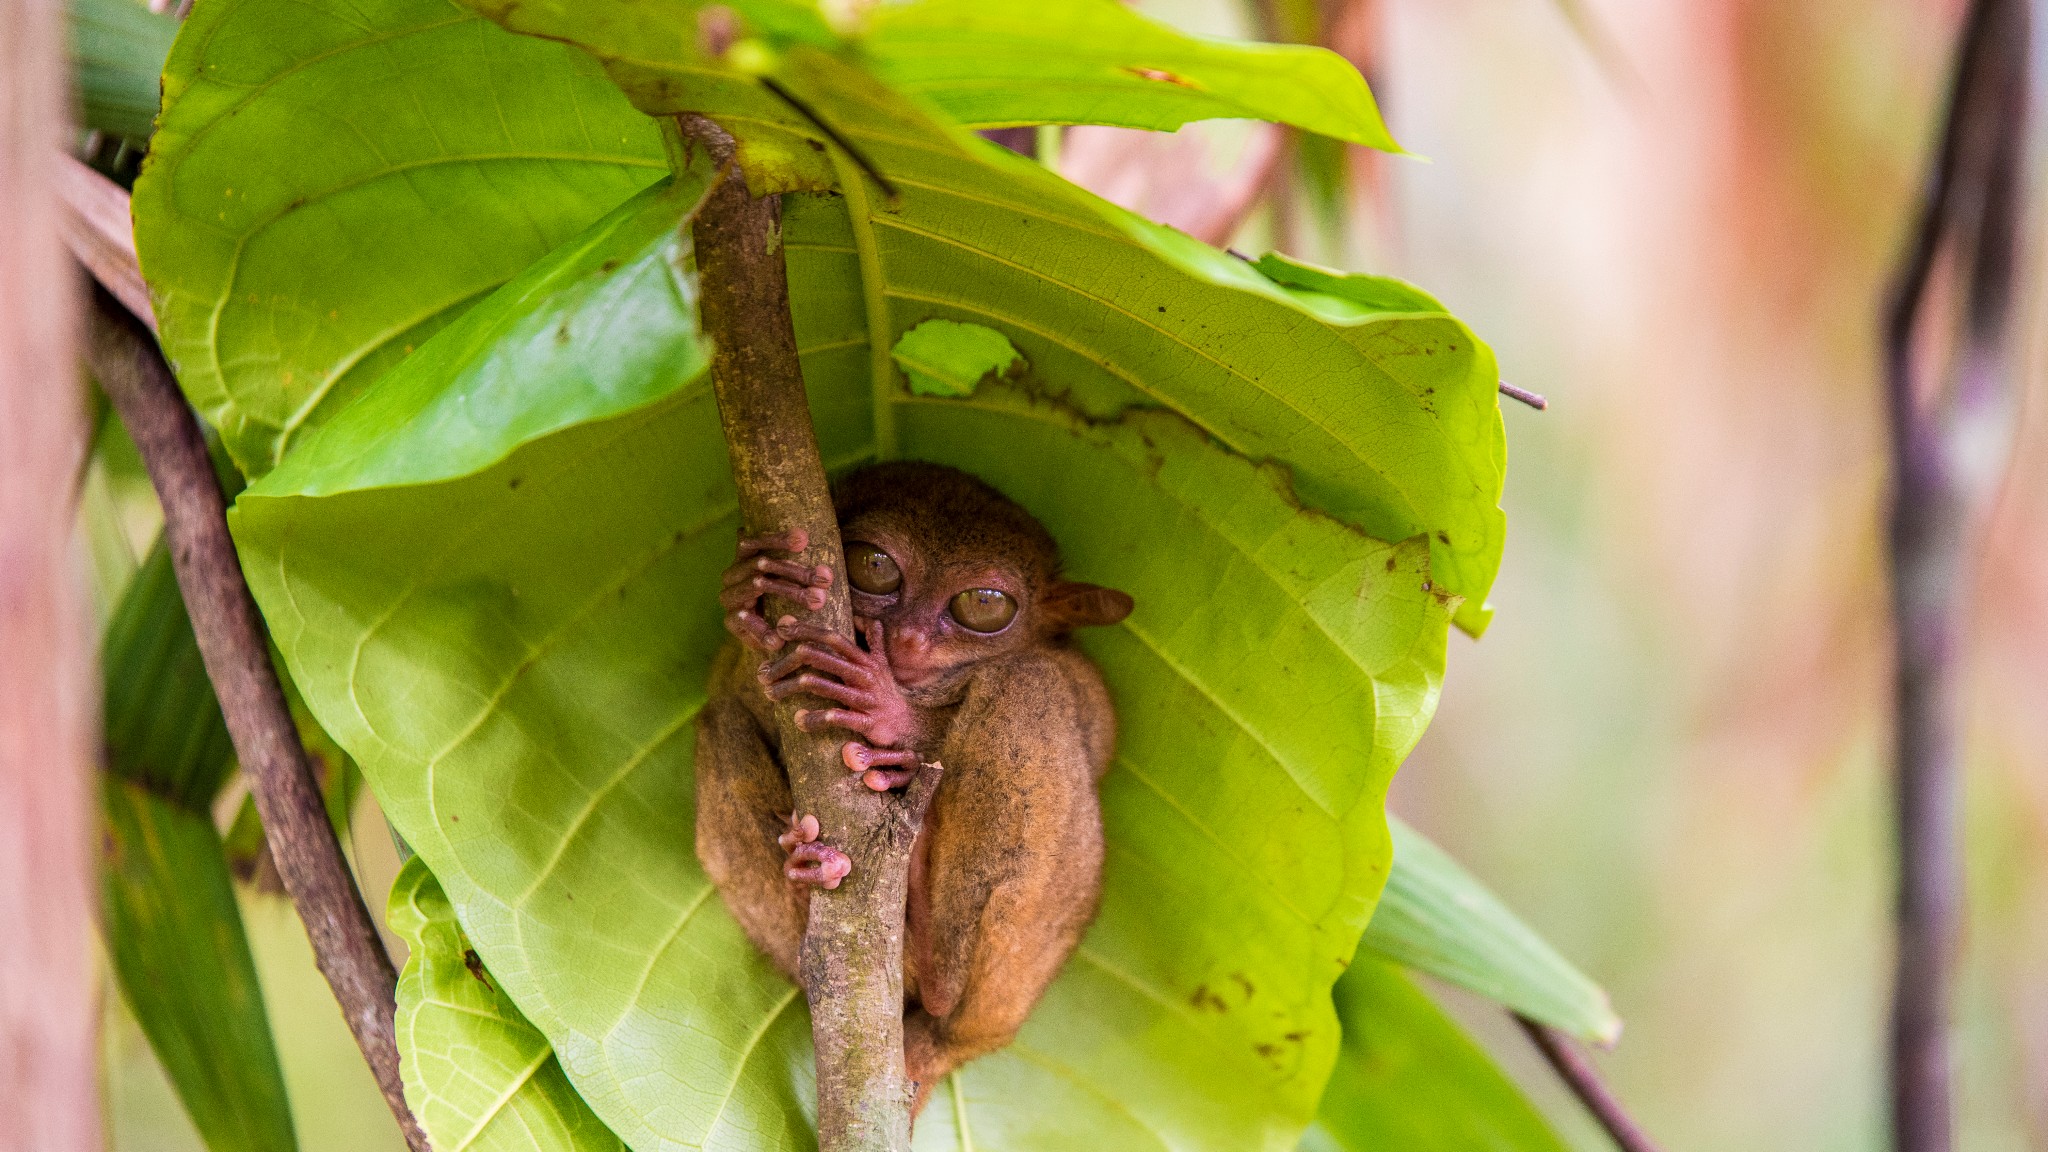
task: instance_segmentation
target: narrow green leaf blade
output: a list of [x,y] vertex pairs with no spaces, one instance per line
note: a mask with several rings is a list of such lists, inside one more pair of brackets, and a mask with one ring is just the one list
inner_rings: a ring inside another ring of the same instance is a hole
[[86,127],[138,140],[149,138],[159,106],[160,76],[178,30],[178,22],[133,0],[69,0],[68,9],[71,62]]
[[1343,57],[1318,47],[1207,40],[1187,35],[1112,0],[1044,0],[1030,4],[959,0],[917,0],[874,8],[865,44],[877,73],[900,90],[929,100],[961,124],[979,128],[1041,123],[1103,124],[1168,131],[1196,119],[1261,118],[1319,135],[1388,151],[1401,151],[1388,132],[1365,81]]
[[106,765],[109,773],[144,786],[190,812],[206,812],[233,767],[233,749],[214,691],[203,664],[166,547],[160,540],[145,558],[109,624],[103,646]]
[[1361,947],[1499,1002],[1510,1009],[1594,1043],[1611,1044],[1619,1039],[1623,1026],[1604,991],[1559,954],[1444,851],[1397,818],[1389,817],[1396,861],[1379,906],[1361,942]]
[[275,1152],[297,1147],[282,1075],[219,838],[207,812],[189,810],[134,781],[107,774],[102,787],[104,819],[103,910],[108,948],[121,990],[199,1132],[213,1152]]
[[387,921],[411,950],[398,984],[396,1030],[408,1103],[435,1147],[473,1152],[624,1152],[625,1147],[575,1094],[546,1040],[493,983],[458,925],[451,905],[423,861],[415,856],[405,864],[392,886]]
[[289,1149],[296,1146],[286,1092],[219,835],[209,805],[233,765],[233,750],[178,589],[167,549],[159,541],[133,578],[108,629],[102,653],[105,674],[106,769],[103,775],[105,932],[118,983],[196,1126],[215,1152]]
[[1565,1152],[1567,1147],[1517,1088],[1470,1038],[1395,966],[1362,954],[1335,987],[1335,1000],[1344,1028],[1343,1050],[1320,1107],[1317,1121],[1301,1142],[1300,1152]]
[[658,135],[584,56],[562,45],[515,36],[442,0],[246,0],[199,4],[181,31],[166,68],[164,113],[134,200],[139,255],[152,287],[167,353],[192,401],[219,430],[234,460],[251,478],[266,473],[295,441],[463,310],[666,172]]

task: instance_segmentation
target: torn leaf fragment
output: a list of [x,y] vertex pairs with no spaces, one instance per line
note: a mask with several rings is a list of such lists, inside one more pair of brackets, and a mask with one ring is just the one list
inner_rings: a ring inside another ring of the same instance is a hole
[[933,318],[904,333],[892,350],[893,359],[906,375],[912,393],[929,396],[958,397],[970,396],[981,381],[992,372],[1002,376],[1025,359],[1002,333],[984,326]]

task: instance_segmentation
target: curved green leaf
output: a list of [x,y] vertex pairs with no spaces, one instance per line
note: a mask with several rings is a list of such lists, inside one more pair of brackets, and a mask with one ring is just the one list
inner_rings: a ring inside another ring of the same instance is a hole
[[[439,874],[490,969],[544,1033],[597,1113],[632,1144],[724,1147],[773,1132],[777,1146],[807,1140],[804,1017],[796,994],[751,953],[674,831],[687,812],[687,736],[709,657],[721,638],[712,590],[729,553],[731,497],[714,413],[700,381],[605,421],[533,439],[577,393],[558,384],[564,373],[626,374],[609,362],[632,354],[574,316],[604,291],[536,294],[524,279],[503,291],[532,315],[510,325],[494,300],[436,338],[489,360],[485,331],[568,331],[572,347],[535,363],[516,404],[482,405],[503,457],[477,473],[473,454],[335,450],[376,441],[390,411],[424,411],[468,393],[469,373],[431,348],[393,373],[238,503],[236,526],[260,597],[309,699],[361,759],[394,821]],[[1449,603],[1429,586],[1426,544],[1385,545],[1294,504],[1282,475],[1231,455],[1175,414],[1151,410],[1096,422],[1047,398],[992,383],[967,400],[890,397],[903,452],[976,469],[1038,513],[1062,540],[1075,573],[1131,590],[1139,611],[1090,646],[1118,694],[1123,745],[1104,792],[1112,854],[1102,919],[1013,1049],[967,1069],[950,1087],[953,1114],[986,1147],[1047,1147],[1073,1126],[1191,1147],[1285,1147],[1312,1110],[1338,1039],[1326,996],[1384,881],[1383,787],[1434,704]],[[798,318],[827,460],[845,465],[873,452],[866,376],[828,370],[843,348],[815,337],[843,312],[813,293]],[[660,241],[635,256],[615,251],[593,273],[677,310],[658,330],[690,346],[686,309],[665,280],[639,270],[673,261]],[[530,274],[536,284],[599,252],[582,240]],[[1301,700],[1332,702],[1318,731],[1297,724]],[[790,232],[834,204],[792,204]],[[592,236],[640,235],[612,219]]]
[[[1312,1114],[1339,1041],[1327,993],[1367,920],[1388,866],[1383,788],[1433,709],[1450,611],[1474,612],[1499,556],[1500,431],[1490,353],[1441,310],[1373,302],[1396,293],[1297,286],[1123,213],[942,123],[832,56],[788,46],[775,73],[899,182],[902,203],[886,211],[790,104],[775,106],[793,151],[845,194],[786,197],[784,236],[812,405],[829,465],[899,454],[952,462],[992,479],[1048,522],[1077,574],[1131,590],[1138,613],[1088,644],[1116,692],[1125,735],[1104,792],[1112,852],[1101,920],[1015,1047],[963,1070],[921,1122],[919,1139],[995,1148],[1071,1147],[1080,1135],[1113,1147],[1288,1148]],[[810,1139],[808,1030],[800,997],[751,952],[688,851],[690,724],[720,632],[712,591],[730,552],[731,490],[684,281],[648,213],[679,215],[683,198],[650,193],[445,330],[330,420],[309,420],[286,463],[239,501],[234,525],[261,603],[313,710],[360,761],[393,819],[434,870],[477,950],[603,1120],[636,1147],[803,1147]],[[961,400],[916,396],[897,382],[888,353],[902,333],[935,318],[992,328],[1025,354],[1030,372]],[[759,85],[684,71],[669,76],[739,123]],[[381,289],[330,276],[295,285],[337,313]],[[465,99],[465,75],[407,74],[422,106]],[[493,219],[448,202],[440,222],[485,241]],[[418,4],[384,9],[400,45],[421,34]],[[333,374],[333,349],[308,348],[291,369]],[[606,310],[632,314],[644,340],[611,337]]]
[[724,116],[741,142],[743,163],[756,190],[829,187],[834,176],[810,143],[821,135],[813,112],[756,82],[763,70],[787,82],[778,52],[830,51],[965,126],[984,127],[1031,123],[1098,123],[1164,130],[1208,118],[1261,118],[1366,146],[1397,151],[1363,78],[1342,58],[1321,48],[1215,41],[1188,36],[1109,0],[1052,0],[1028,6],[941,0],[871,6],[845,38],[824,25],[815,6],[796,0],[738,0],[718,5],[735,14],[750,49],[713,58],[696,29],[709,0],[546,0],[461,0],[511,30],[581,45],[604,62],[623,90],[650,115],[703,110]]
[[442,0],[312,0],[203,0],[183,27],[166,68],[164,108],[149,163],[134,189],[138,252],[150,281],[166,349],[190,398],[219,430],[238,465],[252,477],[268,471],[303,430],[318,424],[450,319],[663,173],[659,136],[583,56],[561,45],[514,36]]
[[1344,1045],[1315,1122],[1300,1144],[1303,1152],[1567,1152],[1567,1147],[1517,1088],[1473,1041],[1397,968],[1363,954],[1335,987],[1335,999],[1344,1027]]
[[76,87],[84,113],[84,126],[141,141],[149,137],[159,104],[159,76],[178,30],[178,21],[150,10],[135,0],[70,0],[67,6],[70,53]]
[[1098,124],[1165,130],[1209,118],[1250,118],[1284,123],[1318,135],[1389,151],[1400,151],[1387,131],[1365,81],[1345,59],[1323,48],[1205,40],[1187,35],[1112,0],[1049,0],[1031,4],[960,0],[919,0],[873,8],[864,44],[877,74],[902,91],[925,98],[958,122],[975,128],[1047,123]]
[[447,1152],[623,1152],[624,1145],[600,1123],[569,1084],[544,1037],[527,1022],[481,966],[440,886],[417,856],[402,867],[390,895],[387,922],[411,950],[398,984],[396,1029],[407,1101],[435,1148]]
[[1423,971],[1497,1001],[1515,1011],[1595,1043],[1610,1045],[1619,1039],[1623,1026],[1604,991],[1566,960],[1445,852],[1401,821],[1390,817],[1396,865],[1361,944],[1386,958]]

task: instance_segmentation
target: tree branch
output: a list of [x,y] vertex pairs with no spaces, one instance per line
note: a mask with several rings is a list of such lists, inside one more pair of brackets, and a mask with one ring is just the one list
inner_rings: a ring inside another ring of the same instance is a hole
[[[793,723],[796,710],[826,706],[815,698],[800,695],[776,705],[779,746],[800,814],[816,815],[827,841],[850,857],[853,871],[836,890],[814,890],[800,959],[800,979],[811,1009],[817,1068],[820,1152],[908,1152],[910,1090],[903,1064],[902,951],[910,851],[939,770],[927,766],[904,797],[869,791],[840,759],[844,733],[806,733]],[[678,171],[687,166],[687,149],[702,146],[718,166],[714,187],[694,220],[694,238],[703,325],[714,341],[713,384],[737,486],[743,531],[750,535],[801,529],[808,537],[802,563],[828,566],[833,574],[826,605],[808,618],[849,638],[853,633],[840,538],[807,402],[792,324],[776,196],[752,198],[734,161],[734,142],[719,126],[701,116],[677,119],[670,143]],[[795,605],[774,604],[770,616],[807,611]]]
[[1595,1066],[1573,1043],[1570,1037],[1552,1027],[1514,1012],[1514,1018],[1548,1061],[1622,1152],[1658,1152],[1658,1147],[1626,1111],[1619,1100],[1605,1084]]
[[[1913,237],[1886,307],[1884,356],[1892,461],[1889,555],[1894,623],[1895,814],[1899,856],[1896,901],[1897,954],[1890,1041],[1893,1136],[1899,1152],[1946,1152],[1951,1147],[1953,1094],[1949,1032],[1963,917],[1960,733],[1963,639],[1973,531],[2009,453],[2013,415],[2007,376],[2007,337],[2013,290],[2027,118],[2028,0],[1973,0],[1959,39],[1942,140],[1926,187]],[[1916,335],[1933,334],[1936,271],[1949,271],[1962,304],[1950,320],[1948,371],[1936,387],[1921,387],[1916,379]]]
[[339,846],[269,655],[265,632],[238,563],[225,519],[226,505],[197,422],[147,328],[104,289],[95,289],[88,359],[143,458],[163,509],[165,537],[207,672],[219,699],[236,753],[248,778],[278,872],[307,930],[315,956],[394,1116],[414,1152],[428,1152],[429,1144],[404,1101],[394,1034],[394,971]]
[[92,916],[96,905],[93,766],[98,710],[87,609],[72,550],[75,466],[88,432],[75,375],[76,284],[58,240],[60,213],[49,159],[65,133],[62,5],[52,0],[0,0],[0,309],[0,1152],[94,1152],[101,1144],[96,1068],[98,1021],[93,985]]

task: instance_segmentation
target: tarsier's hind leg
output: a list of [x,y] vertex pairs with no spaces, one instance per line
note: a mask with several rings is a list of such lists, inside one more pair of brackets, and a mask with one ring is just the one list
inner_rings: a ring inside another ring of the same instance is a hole
[[923,925],[909,943],[921,1002],[905,1015],[906,1066],[922,1104],[940,1079],[966,1061],[1008,1045],[1074,948],[1093,914],[1104,852],[1092,754],[1078,712],[1084,703],[1081,679],[1095,670],[1061,652],[992,666],[973,681],[942,753],[947,772],[927,815],[924,835],[929,838],[922,910],[913,910],[912,921]]
[[794,978],[808,905],[808,890],[789,882],[784,872],[790,856],[777,839],[789,831],[788,817],[793,803],[787,778],[754,717],[739,700],[729,695],[714,695],[699,716],[695,758],[697,855],[750,939],[786,974]]

